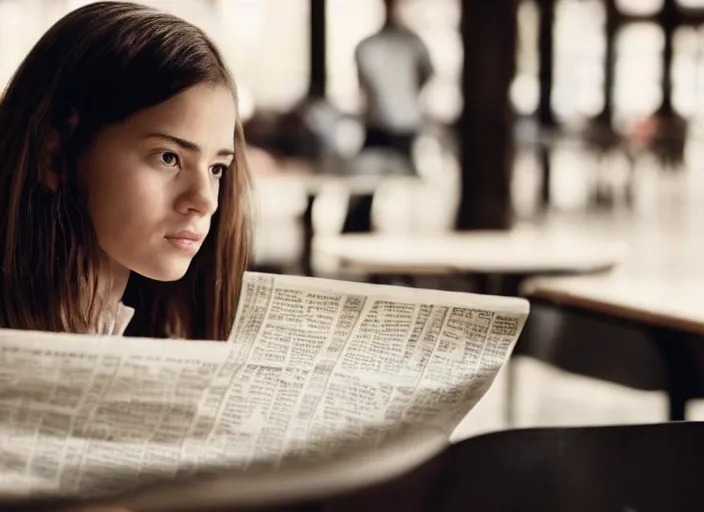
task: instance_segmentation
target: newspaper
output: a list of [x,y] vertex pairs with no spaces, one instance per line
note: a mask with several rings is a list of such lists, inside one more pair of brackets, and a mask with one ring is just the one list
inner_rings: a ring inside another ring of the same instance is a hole
[[247,273],[238,312],[229,342],[141,339],[0,330],[0,495],[6,498],[121,496],[153,483],[188,480],[202,474],[267,471],[363,454],[404,436],[433,438],[446,445],[454,428],[486,392],[515,345],[529,312],[527,300],[259,273]]

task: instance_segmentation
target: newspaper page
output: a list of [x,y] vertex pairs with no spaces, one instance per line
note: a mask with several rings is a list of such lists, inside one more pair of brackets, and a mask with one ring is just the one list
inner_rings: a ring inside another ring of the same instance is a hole
[[258,273],[247,273],[234,327],[229,342],[141,339],[0,330],[0,495],[7,498],[121,495],[149,484],[185,478],[207,472],[259,470],[286,467],[317,459],[325,460],[373,448],[406,432],[427,432],[447,442],[453,429],[485,393],[515,345],[529,312],[527,300]]

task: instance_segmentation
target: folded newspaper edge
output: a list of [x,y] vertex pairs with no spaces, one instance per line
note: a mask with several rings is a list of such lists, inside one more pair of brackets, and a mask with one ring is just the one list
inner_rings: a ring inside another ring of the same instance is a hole
[[449,445],[447,438],[437,431],[426,431],[421,434],[416,432],[398,436],[381,446],[329,460],[293,465],[272,470],[257,470],[242,472],[234,472],[224,469],[209,476],[160,482],[135,491],[96,499],[44,498],[28,500],[20,497],[0,498],[0,509],[4,512],[36,512],[47,509],[52,511],[88,508],[100,510],[114,506],[134,512],[203,512],[233,507],[243,508],[257,506],[273,507],[285,504],[308,502],[334,495],[354,491],[393,479],[425,463],[445,450]]
[[0,506],[50,500],[112,500],[137,511],[153,512],[198,509],[232,504],[247,505],[313,497],[387,479],[415,467],[445,448],[454,429],[487,391],[518,340],[530,308],[525,299],[248,272],[238,313],[229,342],[138,339],[0,330]]
[[308,502],[327,497],[357,490],[395,478],[423,464],[446,449],[449,444],[447,438],[436,431],[427,431],[421,434],[417,432],[402,435],[381,446],[329,460],[280,468],[275,471],[266,470],[232,473],[225,470],[214,474],[209,478],[193,479],[181,482],[166,482],[106,501],[90,503],[108,505],[115,502],[132,512],[204,512],[210,509],[221,510],[226,507],[279,506],[285,504]]

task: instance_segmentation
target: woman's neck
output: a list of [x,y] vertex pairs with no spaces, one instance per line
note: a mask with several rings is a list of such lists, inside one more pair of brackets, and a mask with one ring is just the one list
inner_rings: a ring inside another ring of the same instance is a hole
[[129,269],[110,259],[104,267],[104,274],[101,279],[105,285],[102,289],[106,292],[105,299],[106,307],[111,310],[115,310],[121,301],[125,291],[129,278],[130,273]]

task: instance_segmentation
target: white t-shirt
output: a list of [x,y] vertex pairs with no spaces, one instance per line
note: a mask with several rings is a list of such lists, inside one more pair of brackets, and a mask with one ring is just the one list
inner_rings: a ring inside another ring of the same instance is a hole
[[401,28],[388,27],[364,40],[357,46],[355,57],[362,86],[365,91],[367,104],[366,119],[367,125],[393,132],[416,132],[422,121],[422,114],[419,104],[418,97],[421,91],[421,78],[429,76],[432,72],[432,67],[427,49],[418,36],[409,30]]

